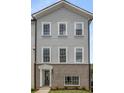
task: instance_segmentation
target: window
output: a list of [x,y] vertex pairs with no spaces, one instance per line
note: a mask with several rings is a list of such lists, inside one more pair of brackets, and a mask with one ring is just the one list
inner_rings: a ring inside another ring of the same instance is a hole
[[66,58],[67,60],[66,55],[67,54],[66,51],[67,51],[66,48],[59,48],[59,61],[62,62],[66,62]]
[[78,36],[82,36],[84,33],[84,23],[82,22],[76,22],[75,25],[75,35]]
[[50,62],[50,48],[43,48],[43,62]]
[[77,86],[75,85],[79,85],[79,76],[65,76],[65,81],[64,79],[65,83],[66,86],[72,85]]
[[51,26],[50,22],[43,22],[42,25],[42,35],[45,36],[50,36],[51,34]]
[[76,48],[75,50],[76,54],[75,57],[75,61],[79,63],[83,62],[83,48]]
[[58,35],[62,36],[67,35],[67,23],[65,22],[58,22]]

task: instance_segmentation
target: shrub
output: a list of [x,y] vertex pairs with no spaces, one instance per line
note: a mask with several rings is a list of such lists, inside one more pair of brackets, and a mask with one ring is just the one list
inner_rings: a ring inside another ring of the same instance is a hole
[[64,90],[64,88],[59,88],[59,90]]
[[75,87],[76,90],[79,90],[79,87]]
[[56,89],[54,90],[59,90],[58,86],[54,88]]
[[68,90],[67,89],[69,88],[65,86],[64,89]]
[[35,91],[35,89],[31,89],[31,91]]
[[55,90],[55,88],[51,88],[51,90]]
[[81,89],[86,91],[87,89],[85,87],[81,87],[83,88]]

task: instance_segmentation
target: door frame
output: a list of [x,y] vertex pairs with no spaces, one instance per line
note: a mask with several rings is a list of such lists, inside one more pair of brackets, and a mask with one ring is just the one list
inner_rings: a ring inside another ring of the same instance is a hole
[[40,71],[39,75],[40,73],[39,77],[40,76],[39,82],[40,82],[39,86],[42,87],[43,87],[43,70],[49,70],[50,72],[50,79],[49,83],[50,81],[49,86],[50,88],[52,85],[52,73],[53,67],[54,66],[45,64],[43,65],[38,66],[38,67]]
[[45,73],[42,71],[48,70],[49,72],[49,85],[47,86],[51,87],[52,76],[50,75],[52,75],[51,72],[53,72],[49,69],[41,69],[40,72],[40,87],[46,86],[44,85],[45,83]]

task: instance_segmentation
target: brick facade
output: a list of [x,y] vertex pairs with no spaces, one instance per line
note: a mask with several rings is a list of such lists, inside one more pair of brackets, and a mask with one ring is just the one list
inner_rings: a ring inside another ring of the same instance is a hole
[[[63,64],[59,65],[61,64],[52,64],[53,68],[52,73],[52,88],[65,88],[64,85],[64,76],[68,75],[69,77],[69,75],[72,76],[79,76],[80,78],[80,86],[78,87],[83,88],[89,89],[89,73],[88,75],[89,71],[89,65],[87,64],[77,64],[73,65],[72,63],[71,65],[69,64],[64,65],[66,64],[61,65]],[[37,82],[36,86],[37,84],[37,89],[41,88],[40,87],[40,71],[38,67],[40,65],[37,65],[37,75],[36,73],[37,79],[36,78]]]

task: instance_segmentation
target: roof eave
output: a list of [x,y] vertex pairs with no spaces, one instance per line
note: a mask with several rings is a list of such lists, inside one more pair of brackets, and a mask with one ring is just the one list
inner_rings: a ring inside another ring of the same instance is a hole
[[86,13],[88,15],[88,19],[93,19],[93,13],[90,12],[79,7],[67,1],[63,0],[61,1],[59,1],[41,10],[37,12],[32,14],[32,17],[37,18],[38,15],[43,13],[48,10],[54,8],[58,5],[58,6],[62,4],[66,4],[72,7],[73,8],[74,8],[80,11],[81,12]]

